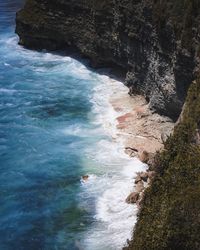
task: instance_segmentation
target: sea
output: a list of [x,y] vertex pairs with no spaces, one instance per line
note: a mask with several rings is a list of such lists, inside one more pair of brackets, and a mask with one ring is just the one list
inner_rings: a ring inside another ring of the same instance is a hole
[[[51,53],[47,51],[39,51],[27,50],[18,44],[18,38],[15,32],[15,14],[24,4],[24,0],[0,0],[0,250],[117,250],[122,248],[131,237],[134,225],[137,219],[137,207],[125,203],[126,196],[133,190],[135,172],[144,170],[147,166],[134,158],[130,158],[124,152],[124,146],[116,128],[117,123],[116,118],[121,115],[111,106],[110,99],[112,95],[129,92],[122,82],[113,79],[108,76],[109,69],[104,69],[107,74],[103,74],[102,71],[95,71],[90,68],[87,61],[71,58],[63,52]],[[90,176],[86,181],[81,178],[85,175]]]

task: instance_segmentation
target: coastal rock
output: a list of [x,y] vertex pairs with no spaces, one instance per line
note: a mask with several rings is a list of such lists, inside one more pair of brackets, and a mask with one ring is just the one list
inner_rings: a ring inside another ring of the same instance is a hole
[[130,194],[129,195],[126,199],[126,203],[131,204],[132,204],[136,203],[139,198],[139,193],[135,192],[133,192]]
[[156,174],[156,172],[154,171],[148,171],[148,181],[147,181],[149,185],[154,178],[155,178]]
[[179,14],[182,18],[176,17],[176,11],[179,0],[159,1],[148,0],[144,1],[95,0],[89,1],[78,0],[74,1],[53,0],[55,1],[45,0],[26,0],[24,8],[17,13],[16,22],[16,32],[20,38],[20,44],[28,48],[41,49],[58,50],[63,49],[68,52],[77,51],[82,55],[90,59],[92,65],[96,67],[107,66],[112,67],[117,72],[121,72],[122,77],[126,78],[125,83],[129,88],[131,95],[138,94],[142,94],[149,103],[151,109],[163,115],[167,115],[176,120],[181,110],[186,94],[187,90],[195,75],[196,68],[198,65],[198,50],[200,42],[199,29],[199,12],[195,15],[191,15],[191,20],[186,17],[194,10],[198,8],[198,1],[194,1],[193,6],[187,9],[187,14],[182,7]]
[[134,157],[137,156],[138,152],[138,150],[134,148],[128,147],[126,147],[124,152],[130,156],[130,157]]
[[89,177],[89,175],[85,175],[81,177],[84,182],[87,181],[88,181]]
[[149,159],[149,153],[148,152],[144,150],[145,151],[142,151],[139,155],[139,160],[144,163],[147,163]]
[[149,177],[147,172],[142,172],[139,174],[142,181],[143,180],[145,182],[147,182],[148,177]]
[[139,193],[143,191],[144,189],[144,185],[143,181],[139,181],[136,185],[135,189],[137,193],[138,192]]
[[139,174],[138,174],[136,178],[135,179],[135,184],[136,184],[142,180]]

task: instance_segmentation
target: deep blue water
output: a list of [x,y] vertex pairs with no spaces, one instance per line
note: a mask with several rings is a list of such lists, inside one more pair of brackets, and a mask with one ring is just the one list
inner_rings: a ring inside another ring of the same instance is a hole
[[[112,141],[102,124],[109,115],[107,100],[107,87],[104,82],[108,79],[88,69],[80,62],[67,56],[42,52],[29,51],[18,45],[18,37],[14,34],[15,24],[15,13],[23,4],[23,0],[0,0],[0,141],[0,250],[21,250],[82,249],[101,250],[118,249],[126,240],[128,226],[125,215],[130,216],[133,208],[124,204],[126,185],[130,180],[129,176],[118,171],[130,162],[124,155],[118,156],[119,149]],[[80,182],[80,177],[85,174],[91,174],[91,183],[85,184]],[[122,195],[123,199],[117,200]]]

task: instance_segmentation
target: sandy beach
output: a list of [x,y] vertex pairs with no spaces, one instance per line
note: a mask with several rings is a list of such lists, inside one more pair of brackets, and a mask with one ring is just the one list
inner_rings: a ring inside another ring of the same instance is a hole
[[110,102],[112,105],[115,111],[120,113],[120,116],[117,117],[117,124],[118,134],[122,139],[124,144],[125,152],[132,157],[138,157],[142,160],[144,152],[146,153],[153,154],[157,151],[163,148],[163,143],[173,130],[174,124],[168,117],[162,116],[150,110],[148,104],[143,96],[139,95],[130,96],[127,92],[121,92],[117,94],[110,98]]

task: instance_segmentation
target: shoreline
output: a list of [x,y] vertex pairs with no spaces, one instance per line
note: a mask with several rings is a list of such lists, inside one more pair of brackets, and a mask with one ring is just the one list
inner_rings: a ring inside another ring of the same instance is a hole
[[[101,150],[96,154],[101,158],[106,154],[109,160],[107,166],[107,175],[93,181],[91,177],[91,184],[90,181],[90,173],[86,178],[86,183],[93,185],[98,185],[98,181],[104,181],[106,178],[110,185],[105,186],[103,191],[96,201],[96,212],[95,219],[102,224],[101,232],[95,236],[92,232],[90,237],[96,242],[101,240],[102,235],[106,234],[109,239],[113,242],[111,249],[120,249],[127,245],[127,240],[130,240],[132,236],[132,231],[137,221],[137,216],[140,206],[140,202],[143,196],[143,192],[150,182],[154,175],[153,171],[148,172],[148,162],[144,157],[144,152],[148,152],[149,156],[162,148],[162,138],[168,135],[172,130],[174,125],[169,118],[161,116],[149,110],[149,106],[143,96],[130,96],[128,93],[128,88],[120,81],[114,79],[106,75],[99,75],[100,84],[95,88],[92,102],[94,106],[94,111],[97,116],[98,124],[102,127],[105,133],[108,137],[107,146],[102,141]],[[93,242],[87,238],[87,246],[94,247]],[[150,176],[145,176],[146,172]]]
[[117,136],[121,138],[123,142],[124,146],[125,153],[132,157],[136,157],[142,161],[142,162],[147,163],[143,156],[145,152],[150,156],[163,149],[163,143],[172,132],[175,124],[171,119],[165,116],[162,116],[150,110],[149,105],[146,101],[144,97],[140,95],[134,95],[130,96],[128,93],[128,87],[127,89],[127,93],[117,93],[119,94],[114,93],[110,98],[110,103],[115,111],[120,113],[116,120]]
[[[115,124],[116,134],[112,141],[117,141],[122,144],[125,154],[130,158],[130,164],[133,168],[130,173],[132,180],[132,186],[128,193],[124,202],[133,207],[134,220],[131,224],[131,231],[134,228],[137,221],[137,215],[140,209],[141,202],[144,196],[144,190],[148,187],[155,176],[155,172],[150,170],[150,167],[156,153],[164,148],[164,142],[173,132],[175,123],[169,118],[165,116],[162,116],[150,110],[149,105],[143,96],[139,95],[130,96],[128,93],[128,88],[122,83],[125,91],[115,92],[110,95],[109,102],[117,116],[115,116]],[[134,168],[134,160],[139,163],[146,164],[146,168],[141,171],[137,171]],[[110,78],[109,77],[110,83],[117,81]],[[126,246],[125,240],[128,242],[131,238],[124,239],[124,243]]]
[[[93,147],[90,156],[94,161],[96,168],[95,172],[89,171],[85,172],[81,179],[81,184],[86,195],[93,196],[92,200],[94,201],[94,213],[93,217],[95,222],[93,227],[87,229],[83,238],[83,246],[87,249],[113,249],[113,250],[122,249],[126,244],[126,240],[131,238],[133,223],[135,224],[137,217],[137,205],[131,205],[125,202],[128,195],[132,192],[137,172],[146,171],[146,165],[135,158],[130,158],[124,151],[123,138],[117,134],[119,133],[117,126],[117,117],[123,115],[123,111],[116,111],[110,101],[113,95],[115,96],[128,95],[127,87],[121,82],[105,75],[96,74],[97,85],[94,87],[91,100],[92,106],[90,117],[92,122],[103,136],[95,145],[95,153]],[[102,238],[106,237],[108,242],[103,242]]]

